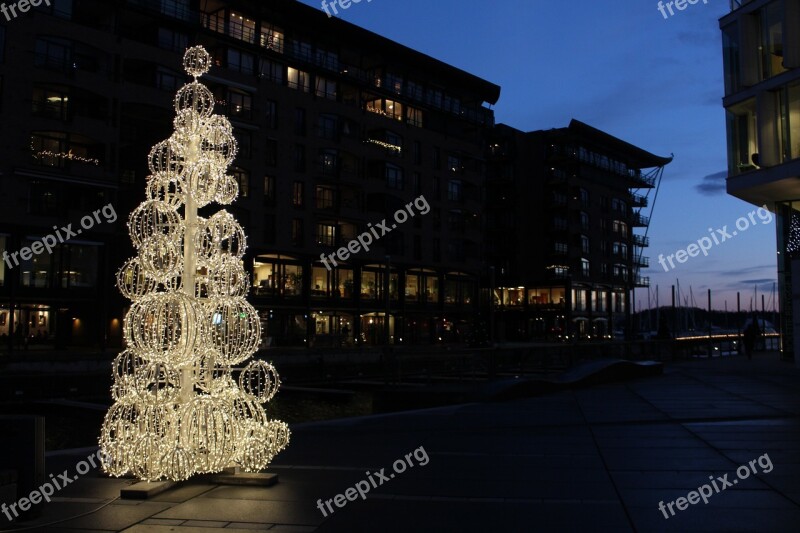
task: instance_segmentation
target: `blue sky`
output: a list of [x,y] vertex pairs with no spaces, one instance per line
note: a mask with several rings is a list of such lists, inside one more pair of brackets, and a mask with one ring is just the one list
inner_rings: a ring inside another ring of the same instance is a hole
[[[749,307],[755,285],[770,298],[776,274],[775,223],[755,225],[713,248],[707,256],[694,257],[668,273],[656,262],[659,254],[669,255],[708,235],[708,228],[735,230],[736,221],[756,208],[725,193],[726,150],[720,31],[717,20],[728,11],[729,0],[702,0],[665,20],[653,0],[572,0],[561,2],[534,0],[461,1],[449,0],[364,0],[339,13],[339,17],[500,85],[503,93],[495,108],[496,120],[526,131],[566,126],[573,117],[661,156],[675,154],[675,160],[667,167],[649,228],[651,268],[642,273],[660,286],[661,304],[669,303],[670,286],[679,278],[686,295],[691,285],[698,305],[705,306],[707,287],[712,289],[712,307],[735,309],[737,290],[742,292],[742,307]],[[646,308],[647,290],[638,290],[636,297]],[[321,2],[303,0],[307,4],[320,9]]]

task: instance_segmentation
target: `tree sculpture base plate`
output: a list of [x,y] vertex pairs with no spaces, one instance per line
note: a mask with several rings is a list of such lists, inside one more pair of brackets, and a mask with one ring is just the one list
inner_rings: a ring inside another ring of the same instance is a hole
[[208,479],[213,483],[223,485],[252,486],[256,486],[267,487],[275,485],[279,480],[278,474],[262,473],[230,473],[224,472],[212,476]]

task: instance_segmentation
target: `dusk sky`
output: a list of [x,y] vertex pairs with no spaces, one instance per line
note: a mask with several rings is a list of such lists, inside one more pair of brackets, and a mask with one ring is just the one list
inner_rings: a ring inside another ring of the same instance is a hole
[[[691,285],[697,305],[706,306],[706,289],[713,289],[713,307],[736,309],[736,290],[742,293],[742,308],[749,308],[756,284],[759,296],[765,291],[769,304],[776,275],[775,221],[765,224],[756,216],[757,224],[711,249],[708,255],[691,258],[668,273],[657,263],[659,254],[670,255],[709,235],[709,228],[735,230],[736,221],[756,208],[725,193],[725,176],[727,167],[720,30],[717,20],[729,10],[728,0],[699,1],[665,20],[653,0],[641,0],[545,2],[540,0],[483,2],[446,0],[365,0],[339,12],[339,17],[502,86],[501,98],[494,108],[497,121],[526,131],[565,127],[573,117],[658,155],[676,157],[666,169],[649,230],[652,245],[646,251],[652,266],[641,274],[651,278],[653,295],[659,284],[662,305],[670,303],[670,286],[678,279],[687,296]],[[637,307],[647,307],[647,289],[636,290]],[[320,8],[321,2],[304,0],[305,4]]]

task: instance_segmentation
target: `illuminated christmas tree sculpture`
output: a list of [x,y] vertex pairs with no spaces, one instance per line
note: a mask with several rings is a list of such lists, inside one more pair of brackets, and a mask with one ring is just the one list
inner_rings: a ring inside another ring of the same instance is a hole
[[151,149],[146,201],[133,210],[127,226],[138,255],[126,263],[118,273],[118,288],[132,303],[123,323],[126,348],[114,361],[113,404],[104,419],[100,440],[106,472],[117,477],[130,473],[142,480],[183,480],[195,474],[218,472],[229,467],[239,467],[249,472],[263,470],[288,443],[290,431],[285,423],[268,419],[263,405],[275,395],[281,382],[272,364],[256,360],[239,369],[258,349],[262,330],[257,312],[244,298],[251,286],[242,261],[246,246],[244,230],[225,209],[204,220],[197,210],[212,203],[231,204],[239,194],[237,181],[225,173],[235,158],[236,144],[229,120],[213,113],[214,97],[209,89],[197,81],[210,67],[210,55],[201,47],[192,47],[185,53],[184,68],[195,80],[181,88],[175,97],[175,134]]

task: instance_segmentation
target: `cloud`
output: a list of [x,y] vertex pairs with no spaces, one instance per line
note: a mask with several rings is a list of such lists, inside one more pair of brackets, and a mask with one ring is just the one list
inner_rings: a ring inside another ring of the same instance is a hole
[[726,270],[715,272],[709,272],[707,273],[726,277],[734,277],[747,274],[761,273],[765,270],[777,271],[777,264],[769,264],[767,265],[759,265],[750,267],[740,268],[733,270]]
[[771,284],[777,282],[777,280],[773,278],[766,278],[764,279],[757,279],[743,280],[739,281],[740,284],[749,285],[749,286]]
[[712,196],[726,192],[726,187],[727,171],[723,171],[708,175],[702,178],[702,182],[694,187],[700,193],[705,195]]

